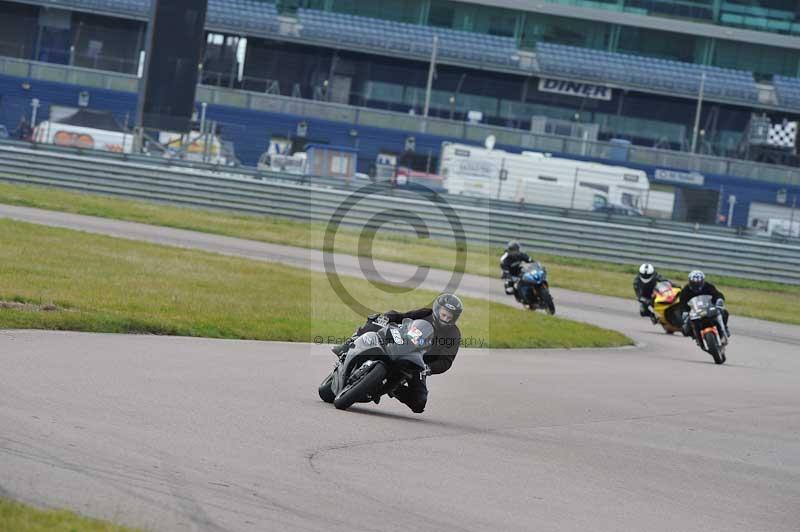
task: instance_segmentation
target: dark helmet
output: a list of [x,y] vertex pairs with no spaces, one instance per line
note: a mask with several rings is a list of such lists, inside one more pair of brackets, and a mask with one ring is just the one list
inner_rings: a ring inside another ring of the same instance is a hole
[[639,278],[641,282],[646,284],[650,282],[656,275],[656,271],[653,265],[649,263],[643,263],[639,268]]
[[516,253],[520,251],[520,246],[519,242],[515,241],[511,240],[513,241],[509,241],[506,247],[506,251],[512,253]]
[[692,292],[699,292],[704,287],[705,283],[705,277],[703,272],[699,270],[693,270],[688,274],[689,287]]
[[432,307],[433,315],[433,319],[436,324],[443,325],[455,325],[463,310],[463,304],[459,298],[455,295],[450,293],[441,293],[434,301]]

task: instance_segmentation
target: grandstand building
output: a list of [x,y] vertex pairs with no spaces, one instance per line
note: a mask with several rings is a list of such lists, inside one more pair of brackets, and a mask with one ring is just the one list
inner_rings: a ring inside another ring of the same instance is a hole
[[[504,149],[542,149],[576,157],[621,160],[641,165],[655,182],[738,191],[740,205],[792,197],[790,188],[800,184],[800,174],[781,165],[797,167],[796,140],[788,125],[800,121],[800,3],[792,0],[518,0],[473,1],[427,0],[209,0],[206,45],[197,100],[209,102],[209,115],[220,121],[243,163],[254,165],[272,135],[292,136],[301,122],[311,141],[351,145],[359,150],[359,168],[365,170],[381,150],[402,151],[413,134],[417,151],[436,159],[442,140],[480,142],[491,131]],[[42,119],[49,104],[77,105],[77,94],[88,93],[88,107],[113,111],[121,122],[134,115],[137,79],[142,67],[150,0],[0,0],[0,122],[13,130],[35,96],[43,102]],[[421,127],[430,64],[435,50],[436,60],[427,121]],[[715,209],[726,213],[726,193],[721,193]],[[746,208],[735,212],[740,225],[748,223]],[[691,150],[709,158],[690,157]]]

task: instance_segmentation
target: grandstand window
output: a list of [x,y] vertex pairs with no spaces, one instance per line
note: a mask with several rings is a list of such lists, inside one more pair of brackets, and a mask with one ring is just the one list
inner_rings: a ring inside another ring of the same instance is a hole
[[428,16],[428,24],[432,26],[443,27],[466,31],[472,31],[487,34],[514,37],[517,19],[521,16],[520,12],[507,9],[486,6],[466,4],[447,0],[431,0]]
[[455,6],[450,2],[432,1],[430,7],[428,18],[428,23],[432,26],[451,28],[455,26]]
[[384,102],[389,103],[403,103],[404,99],[404,89],[403,85],[374,81],[369,81],[365,83],[364,91],[364,96],[367,100]]
[[617,51],[626,53],[671,59],[686,62],[702,62],[703,47],[704,38],[697,37],[692,35],[658,31],[644,28],[622,26],[620,30]]
[[769,31],[779,33],[800,33],[800,25],[796,24],[800,21],[800,4],[793,0],[728,0],[722,3],[720,13],[720,20],[723,24],[742,27],[750,29]]
[[598,49],[608,49],[611,35],[611,25],[599,22],[531,13],[526,14],[520,40],[523,47],[534,47],[537,42],[544,42],[562,44]]
[[800,3],[796,0],[546,0],[552,3],[574,5],[587,8],[619,10],[637,14],[694,20],[744,28],[753,30],[787,34],[800,35]]
[[800,51],[738,42],[719,40],[715,44],[713,64],[720,67],[752,71],[761,75],[772,75],[777,74],[795,77],[800,76]]
[[626,11],[635,11],[642,12],[653,15],[660,15],[680,18],[695,19],[712,20],[714,15],[713,8],[714,0],[625,0],[624,5]]
[[38,27],[39,7],[23,4],[15,4],[3,2],[0,4],[3,13],[0,17],[0,55],[9,57],[28,58],[33,57]]
[[72,18],[72,61],[74,65],[96,69],[107,70],[132,74],[137,71],[141,40],[144,35],[145,28],[142,22],[124,19],[120,19],[83,13],[73,13]]
[[483,7],[476,10],[474,26],[473,29],[478,32],[501,36],[513,37],[515,30],[517,18],[517,14],[511,10]]
[[800,9],[796,0],[725,0],[721,6],[721,10],[728,10],[756,15],[781,16],[797,15],[798,9]]
[[359,0],[333,0],[331,7],[332,11],[342,13],[409,23],[415,23],[419,22],[422,3],[416,0],[382,0],[378,2]]

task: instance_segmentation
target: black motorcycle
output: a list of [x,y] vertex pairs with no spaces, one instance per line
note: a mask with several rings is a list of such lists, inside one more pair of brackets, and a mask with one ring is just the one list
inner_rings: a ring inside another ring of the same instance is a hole
[[405,319],[400,326],[389,322],[376,332],[367,332],[357,338],[351,348],[338,359],[334,369],[319,386],[318,391],[320,398],[327,403],[333,403],[336,408],[344,410],[359,402],[368,403],[388,394],[411,379],[427,376],[423,355],[430,349],[435,331],[428,321]]
[[505,290],[507,294],[513,294],[517,300],[531,310],[542,309],[546,310],[549,314],[553,315],[556,311],[554,301],[549,289],[549,285],[547,281],[547,270],[537,261],[530,263],[521,263],[519,267],[519,275],[512,276],[506,279]]
[[711,354],[716,364],[723,364],[726,360],[726,348],[729,340],[723,318],[723,308],[714,305],[712,295],[699,295],[688,301],[689,311],[689,322],[696,342],[701,349]]

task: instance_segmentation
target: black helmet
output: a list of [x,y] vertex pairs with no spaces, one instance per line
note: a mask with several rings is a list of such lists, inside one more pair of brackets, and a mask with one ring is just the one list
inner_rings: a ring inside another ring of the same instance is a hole
[[699,292],[704,287],[705,283],[705,277],[703,272],[699,270],[693,270],[688,274],[689,287],[692,292]]
[[509,241],[506,247],[506,251],[511,252],[519,252],[520,250],[520,246],[519,242],[515,241],[511,240],[513,241]]
[[433,319],[436,324],[443,325],[455,325],[463,310],[463,303],[456,295],[448,293],[441,293],[434,301],[432,307],[433,315]]

